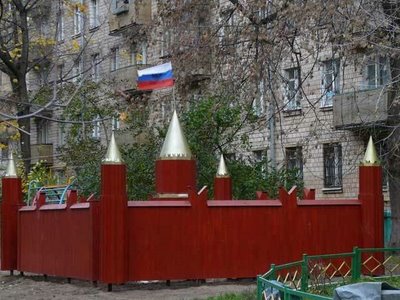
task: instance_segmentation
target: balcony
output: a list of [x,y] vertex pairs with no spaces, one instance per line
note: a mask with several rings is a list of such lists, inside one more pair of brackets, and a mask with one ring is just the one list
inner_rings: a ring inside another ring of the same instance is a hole
[[137,69],[136,65],[132,65],[130,66],[129,66],[117,69],[118,70],[111,71],[110,76],[115,86],[118,90],[124,90],[122,91],[131,90],[136,90],[137,84]]
[[34,144],[36,145],[31,145],[31,164],[35,164],[39,161],[44,161],[48,165],[53,165],[53,144]]
[[385,123],[388,119],[388,110],[390,105],[391,93],[387,88],[379,88],[375,89],[341,94],[334,96],[333,101],[333,122],[336,129],[356,129],[362,127],[367,127],[373,124],[376,125]]
[[112,8],[110,12],[109,19],[109,25],[110,35],[117,35],[122,33],[126,29],[134,25],[143,25],[150,24],[151,20],[151,1],[130,1],[112,0]]

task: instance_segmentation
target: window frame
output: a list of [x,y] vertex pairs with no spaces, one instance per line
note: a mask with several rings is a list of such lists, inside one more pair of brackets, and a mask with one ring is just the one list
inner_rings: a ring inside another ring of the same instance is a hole
[[101,139],[101,124],[100,117],[98,114],[95,119],[92,120],[93,124],[91,137],[94,139],[99,140]]
[[265,103],[264,99],[265,93],[265,89],[264,80],[260,80],[259,84],[258,85],[258,92],[252,103],[252,106],[253,112],[257,117],[261,117],[265,112]]
[[289,170],[296,168],[298,169],[298,174],[302,180],[304,175],[303,172],[303,151],[302,146],[296,146],[294,147],[286,147],[285,150],[286,165],[286,169]]
[[[300,67],[295,67],[291,68],[288,68],[284,70],[284,107],[285,111],[297,110],[301,109],[301,101],[302,97],[301,90],[301,84],[300,80],[301,71]],[[289,86],[293,83],[293,88]],[[293,72],[293,77],[291,76],[291,72]],[[294,94],[289,96],[289,93]]]
[[115,47],[111,49],[111,56],[110,69],[111,71],[115,71],[119,69],[119,47]]
[[[389,58],[385,56],[375,55],[373,58],[369,59],[365,65],[365,71],[364,80],[365,84],[364,89],[374,89],[379,88],[384,86],[390,82],[390,67]],[[373,66],[373,78],[370,78],[370,70]]]
[[83,16],[78,5],[76,5],[74,9],[73,23],[74,31],[74,35],[78,35],[82,33],[83,29]]
[[100,66],[100,62],[99,57],[100,57],[99,53],[95,53],[91,55],[91,62],[92,66],[91,77],[94,82],[98,82],[100,78],[99,68]]
[[57,16],[58,16],[57,21],[57,38],[56,36],[57,42],[63,42],[65,37],[64,34],[65,25],[64,21],[64,12],[60,10],[60,11]]
[[90,0],[90,10],[89,27],[90,29],[94,29],[100,26],[99,15],[99,1],[97,0]]
[[[333,59],[327,60],[323,62],[323,66],[321,82],[321,93],[322,91],[321,107],[333,107],[333,96],[340,93],[340,69],[341,65],[340,63],[340,59],[336,58],[338,59]],[[328,83],[327,79],[328,75],[331,77]]]
[[[343,184],[343,162],[342,147],[340,143],[327,143],[323,145],[323,162],[324,188],[330,189],[331,188],[335,189],[336,188],[342,188]],[[333,177],[332,174],[332,169],[333,171]]]
[[49,124],[48,120],[42,119],[37,122],[37,137],[36,135],[37,144],[48,144],[49,142]]
[[81,55],[74,63],[73,68],[73,82],[77,83],[78,81],[82,80],[83,68],[83,59]]

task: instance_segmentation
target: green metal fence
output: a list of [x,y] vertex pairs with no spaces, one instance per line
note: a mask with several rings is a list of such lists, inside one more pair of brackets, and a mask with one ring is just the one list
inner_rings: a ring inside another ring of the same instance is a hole
[[280,295],[286,300],[302,299],[313,300],[323,300],[332,299],[332,294],[335,287],[359,281],[365,276],[373,276],[376,278],[382,278],[396,276],[400,276],[400,248],[361,248],[355,247],[352,252],[347,253],[320,255],[303,255],[303,260],[281,265],[271,265],[271,268],[266,274],[257,277],[257,299],[262,300],[264,291],[279,291]]

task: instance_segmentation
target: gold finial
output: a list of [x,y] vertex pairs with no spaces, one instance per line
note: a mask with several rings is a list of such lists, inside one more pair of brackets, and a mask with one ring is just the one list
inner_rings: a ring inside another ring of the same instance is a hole
[[189,160],[193,157],[190,150],[186,139],[178,119],[176,111],[174,111],[167,133],[165,140],[160,153],[160,158],[168,160],[178,159]]
[[7,167],[6,172],[4,176],[5,177],[10,177],[14,178],[18,177],[17,174],[17,170],[14,158],[12,151],[11,152],[9,157],[9,161]]
[[377,155],[376,149],[373,142],[372,136],[370,136],[366,151],[364,157],[363,161],[361,163],[362,166],[379,166],[380,164],[380,162]]
[[115,140],[114,132],[112,132],[112,133],[109,145],[107,151],[106,156],[103,160],[102,163],[105,164],[122,164],[123,162],[119,149]]
[[220,160],[218,168],[216,175],[216,177],[229,177],[229,173],[226,166],[223,154],[222,155],[221,153]]

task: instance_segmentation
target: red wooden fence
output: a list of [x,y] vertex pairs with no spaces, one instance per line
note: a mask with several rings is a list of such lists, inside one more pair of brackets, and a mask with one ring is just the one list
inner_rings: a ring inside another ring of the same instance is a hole
[[[43,274],[100,281],[110,284],[131,281],[157,279],[162,280],[179,279],[233,278],[254,277],[269,268],[270,263],[282,263],[299,259],[303,253],[314,254],[352,251],[353,246],[372,247],[383,247],[383,199],[381,189],[381,167],[360,167],[360,190],[359,199],[332,200],[297,200],[295,188],[288,193],[282,189],[277,200],[207,200],[207,191],[203,190],[198,193],[188,188],[188,199],[137,201],[127,201],[125,187],[125,165],[102,165],[102,193],[100,200],[75,204],[76,194],[70,194],[66,205],[43,205],[43,200],[39,201],[38,207],[13,207],[19,218],[8,218],[9,205],[20,192],[18,185],[9,185],[7,178],[3,178],[1,269],[27,271]],[[10,254],[19,254],[16,262],[9,258]],[[4,231],[18,229],[16,234]]]

